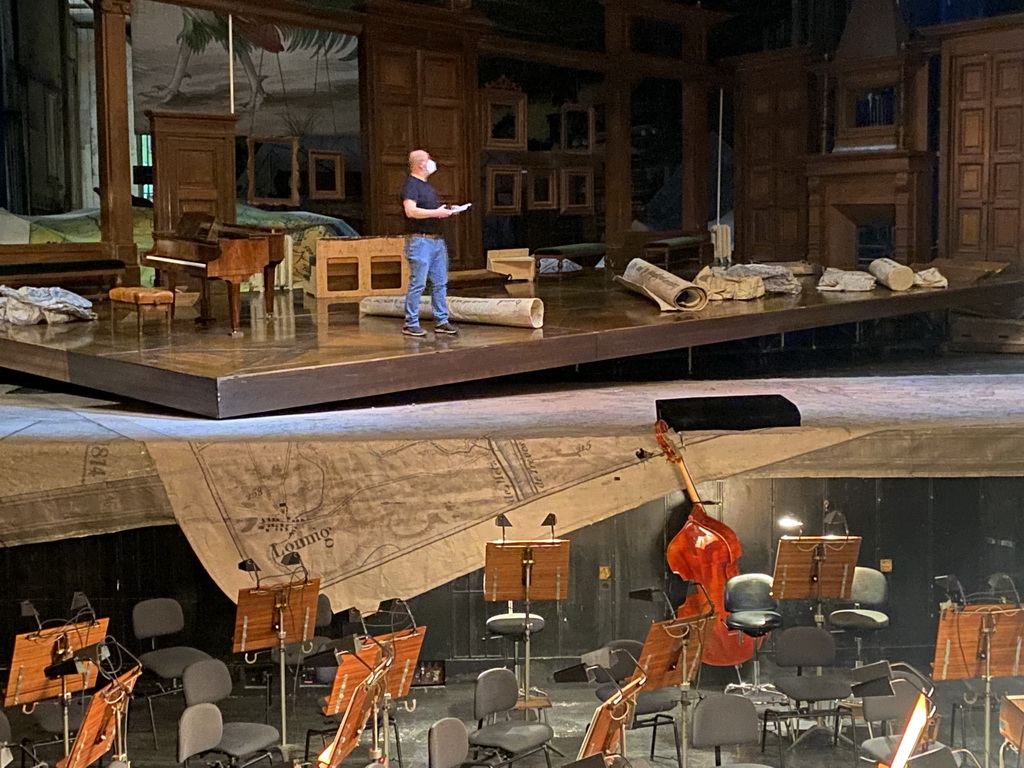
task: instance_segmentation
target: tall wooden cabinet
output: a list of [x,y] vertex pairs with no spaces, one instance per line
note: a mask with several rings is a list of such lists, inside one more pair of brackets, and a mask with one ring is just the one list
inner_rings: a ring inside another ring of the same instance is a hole
[[1024,28],[988,30],[992,21],[955,25],[942,44],[945,105],[943,131],[944,158],[942,188],[941,236],[950,257],[971,260],[1021,261],[1024,255],[1024,148]]
[[[370,235],[400,234],[405,230],[399,191],[408,173],[408,153],[416,148],[428,150],[440,168],[431,178],[444,203],[472,202],[479,173],[477,112],[476,36],[485,28],[473,12],[456,12],[384,0],[369,3],[370,18],[366,24],[361,99],[363,133],[366,140]],[[472,210],[443,224],[453,268],[476,267],[481,263],[479,214]]]
[[811,149],[813,121],[808,70],[809,53],[803,49],[789,51],[759,54],[737,60],[735,113],[737,117],[736,249],[744,261],[772,261],[802,258],[807,250],[807,189],[803,161]]
[[235,128],[239,116],[146,111],[153,143],[154,210],[154,232],[174,231],[182,212],[212,213],[220,223],[231,224],[236,222],[235,143]]

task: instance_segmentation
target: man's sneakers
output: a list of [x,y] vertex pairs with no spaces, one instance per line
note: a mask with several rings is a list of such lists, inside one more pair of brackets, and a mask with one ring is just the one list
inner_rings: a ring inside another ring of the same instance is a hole
[[[427,332],[419,325],[403,325],[402,334],[409,336],[419,338],[427,336]],[[446,322],[445,323],[435,324],[434,329],[435,333],[440,334],[455,335],[459,333],[459,329],[450,323]]]

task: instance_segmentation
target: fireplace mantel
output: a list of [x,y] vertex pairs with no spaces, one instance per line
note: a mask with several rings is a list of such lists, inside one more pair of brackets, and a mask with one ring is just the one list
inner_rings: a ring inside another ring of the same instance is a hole
[[861,150],[809,156],[805,158],[809,200],[808,257],[812,262],[843,269],[852,269],[856,266],[857,226],[871,221],[888,220],[895,225],[895,259],[903,263],[929,260],[931,256],[931,191],[935,158],[931,152],[889,150],[877,151]]

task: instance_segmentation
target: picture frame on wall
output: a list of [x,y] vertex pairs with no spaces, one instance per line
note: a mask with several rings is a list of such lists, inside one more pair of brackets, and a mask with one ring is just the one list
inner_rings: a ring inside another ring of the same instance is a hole
[[482,127],[484,140],[484,148],[494,150],[527,150],[527,96],[506,79],[504,87],[488,87],[481,90]]
[[595,143],[595,114],[593,109],[579,105],[566,104],[561,109],[561,147],[563,151],[588,154],[593,152]]
[[527,206],[529,210],[558,210],[558,183],[557,172],[553,169],[529,169],[527,176]]
[[298,138],[276,137],[253,137],[247,139],[248,152],[247,171],[248,190],[247,201],[249,205],[265,205],[297,207],[300,201],[299,189]]
[[521,211],[522,189],[522,169],[516,166],[489,166],[487,170],[487,199],[486,214],[491,215],[518,215]]
[[317,150],[310,150],[307,155],[307,168],[308,194],[311,199],[324,200],[345,200],[345,170],[344,153],[335,151]]
[[561,170],[560,199],[560,211],[564,214],[592,214],[594,209],[594,173],[592,168],[567,168]]

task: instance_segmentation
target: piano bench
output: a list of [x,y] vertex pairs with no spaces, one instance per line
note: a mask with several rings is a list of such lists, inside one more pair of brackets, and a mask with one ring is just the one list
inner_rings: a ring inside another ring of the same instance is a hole
[[137,330],[140,336],[142,332],[144,311],[148,308],[156,308],[164,314],[167,330],[170,331],[174,304],[174,294],[168,290],[155,288],[137,287],[117,287],[109,290],[109,297],[111,301],[111,319],[112,325],[117,326],[117,308],[136,312]]

